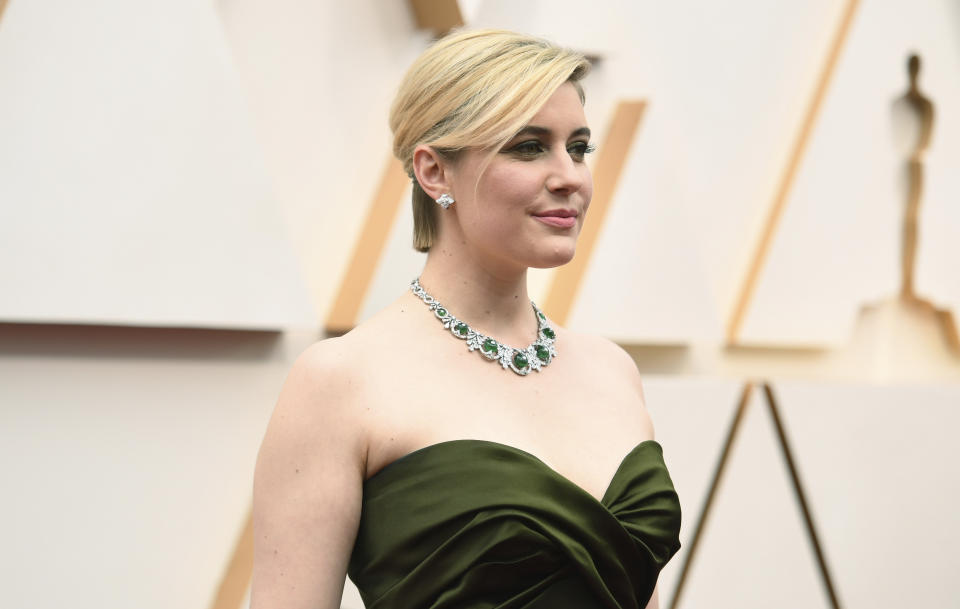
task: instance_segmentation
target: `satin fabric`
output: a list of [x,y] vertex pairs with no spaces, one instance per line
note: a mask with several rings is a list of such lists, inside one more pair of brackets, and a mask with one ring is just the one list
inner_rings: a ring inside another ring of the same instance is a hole
[[482,440],[457,440],[426,446],[391,463],[364,483],[362,514],[348,572],[368,609],[600,609],[643,609],[650,598],[660,570],[679,548],[680,506],[657,441],[643,441],[625,456],[600,501],[528,452],[506,445]]

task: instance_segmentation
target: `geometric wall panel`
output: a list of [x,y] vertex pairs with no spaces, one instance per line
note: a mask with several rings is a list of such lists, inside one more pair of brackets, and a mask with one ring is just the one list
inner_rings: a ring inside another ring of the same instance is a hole
[[645,400],[654,424],[656,438],[663,447],[665,460],[682,505],[681,548],[661,573],[658,584],[660,607],[670,607],[677,580],[687,559],[698,517],[703,509],[714,471],[742,391],[743,383],[737,380],[644,375],[643,382]]
[[[609,207],[590,259],[586,263],[579,289],[575,294],[567,324],[580,331],[597,333],[621,342],[641,341],[646,344],[683,344],[696,337],[709,337],[719,335],[719,319],[691,226],[691,219],[682,201],[682,195],[665,180],[651,180],[648,173],[660,171],[663,142],[669,139],[668,125],[660,120],[665,109],[655,102],[644,104],[641,122],[628,146],[616,190],[609,195]],[[607,159],[603,155],[610,133],[601,140],[599,161]],[[599,221],[592,208],[585,217],[588,225]],[[578,250],[575,261],[591,252]],[[558,271],[558,279],[569,270],[565,267]],[[604,191],[615,186],[604,184]]]
[[402,194],[411,188],[410,179],[404,171],[401,163],[391,155],[388,159],[374,200],[369,210],[362,230],[331,310],[326,321],[327,331],[334,334],[347,332],[355,326],[373,277],[380,265],[387,237],[397,224],[396,217],[401,208],[400,202]]
[[0,484],[4,490],[0,519],[17,525],[6,527],[0,569],[4,574],[4,607],[139,607],[145,609],[207,608],[248,513],[255,454],[280,387],[295,355],[314,339],[311,332],[298,337],[260,333],[162,330],[129,328],[22,326],[3,328],[0,346]]
[[117,0],[83,3],[60,0],[9,3],[0,32],[0,151],[0,203],[0,320],[15,321],[266,329],[315,326],[315,314],[277,208],[244,95],[212,4],[180,0],[158,3]]
[[812,550],[769,409],[765,408],[763,393],[754,389],[740,425],[695,554],[690,566],[678,607],[717,607],[766,609],[770,607],[806,609],[831,607],[822,583],[815,554]]
[[354,583],[348,578],[345,581],[344,589],[341,602],[340,609],[364,609],[364,605],[359,592]]
[[960,498],[960,464],[957,457],[957,431],[960,427],[960,385],[889,385],[815,384],[796,381],[776,381],[776,386],[781,412],[842,603],[850,607],[956,607],[958,595],[954,584],[960,565],[956,550],[960,545],[960,520],[957,515]]
[[843,343],[850,337],[859,307],[896,294],[900,286],[901,237],[906,203],[903,179],[907,159],[895,136],[893,104],[907,90],[907,56],[916,52],[923,58],[918,87],[934,104],[936,113],[930,146],[924,158],[925,174],[919,214],[919,251],[915,269],[919,294],[944,306],[960,308],[960,279],[955,262],[960,256],[960,244],[955,237],[960,221],[960,207],[952,204],[960,198],[960,117],[948,110],[960,106],[960,21],[955,1],[935,0],[920,3],[867,1],[857,10],[786,204],[786,208],[743,325],[740,339],[753,344],[789,343],[799,345],[825,345]]
[[[248,94],[257,129],[257,134],[274,189],[320,317],[326,320],[342,283],[381,178],[391,141],[387,122],[390,104],[405,70],[427,45],[433,33],[417,29],[409,3],[360,0],[348,3],[283,0],[269,3],[258,0],[221,0],[218,4],[222,25]],[[389,299],[380,303],[382,308],[406,289],[412,275],[402,272]],[[388,263],[389,253],[379,262]],[[402,213],[409,213],[408,203]]]
[[[597,247],[569,323],[579,330],[602,333],[624,343],[672,344],[722,340],[722,323],[740,287],[753,242],[784,162],[840,13],[843,4],[824,1],[780,4],[774,12],[768,3],[747,0],[701,7],[694,19],[684,5],[658,5],[648,17],[637,19],[629,53],[611,54],[598,70],[598,88],[648,100],[647,112]],[[692,52],[670,32],[682,30],[703,49],[723,49],[723,53]]]
[[399,209],[382,250],[380,260],[370,280],[366,296],[357,318],[357,323],[367,319],[408,291],[410,282],[422,272],[427,255],[417,251],[412,247],[413,231],[413,220],[410,201],[412,189],[407,185],[398,204]]

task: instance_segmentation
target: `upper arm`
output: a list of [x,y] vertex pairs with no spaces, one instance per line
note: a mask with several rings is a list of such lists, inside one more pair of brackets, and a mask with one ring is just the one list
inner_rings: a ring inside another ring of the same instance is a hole
[[305,351],[294,364],[282,390],[262,443],[256,465],[253,502],[254,562],[250,609],[332,609],[339,608],[346,570],[359,523],[366,445],[351,397],[355,391],[338,348],[328,340]]

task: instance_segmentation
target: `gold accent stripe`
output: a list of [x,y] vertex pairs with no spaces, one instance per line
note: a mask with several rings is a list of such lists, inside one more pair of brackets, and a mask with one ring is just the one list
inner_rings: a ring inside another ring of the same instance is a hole
[[939,320],[949,346],[956,354],[960,354],[960,335],[953,313],[946,309],[937,309],[936,313]]
[[917,309],[928,315],[933,317],[938,323],[948,346],[955,354],[960,354],[960,336],[955,319],[949,308],[939,309],[932,301],[921,298],[915,298],[912,300],[904,300],[901,295],[901,302],[907,302]]
[[728,344],[736,344],[748,309],[755,292],[757,282],[768,255],[797,172],[803,158],[818,115],[844,44],[848,35],[859,0],[847,0],[847,4],[831,45],[790,155],[780,180],[770,211],[727,328],[726,339]]
[[234,549],[233,554],[210,609],[240,609],[248,591],[252,575],[253,561],[253,537],[252,514],[248,513],[243,530]]
[[769,383],[765,381],[763,388],[770,414],[776,431],[783,457],[790,475],[795,496],[802,513],[807,533],[816,557],[822,582],[833,609],[840,609],[840,604],[826,558],[800,477],[779,411],[772,387]]
[[680,571],[668,609],[677,609],[680,605],[680,600],[699,546],[700,541],[713,505],[727,464],[729,460],[736,436],[745,415],[754,386],[754,382],[747,382],[744,386],[723,446],[702,508]]
[[464,21],[458,0],[410,0],[410,4],[414,14],[418,27],[422,29],[430,29],[439,37],[453,29],[464,25]]
[[558,269],[545,299],[543,308],[560,326],[566,323],[593,252],[640,122],[647,104],[645,100],[620,101],[616,109],[604,143],[599,150],[597,161],[593,169],[594,183],[594,192],[588,215],[578,240],[576,255],[570,263]]
[[326,323],[326,328],[329,334],[341,334],[353,329],[400,207],[403,193],[410,182],[400,162],[391,156],[386,167],[349,263],[346,268],[343,278]]

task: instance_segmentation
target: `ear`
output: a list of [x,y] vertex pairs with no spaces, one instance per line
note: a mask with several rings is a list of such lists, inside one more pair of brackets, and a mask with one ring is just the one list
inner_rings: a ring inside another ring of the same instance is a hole
[[432,198],[435,199],[446,193],[450,194],[456,198],[456,194],[452,193],[451,172],[449,161],[440,156],[434,149],[426,145],[420,145],[415,148],[413,156],[413,170],[416,178],[424,192]]

